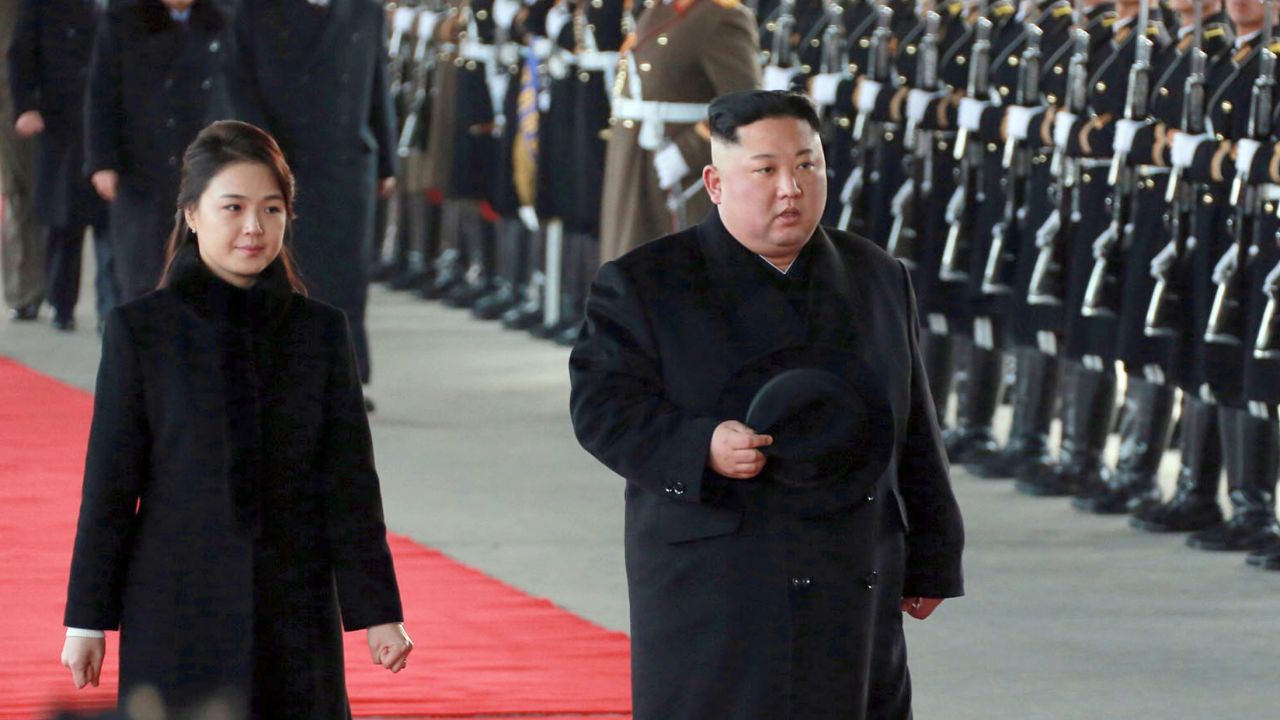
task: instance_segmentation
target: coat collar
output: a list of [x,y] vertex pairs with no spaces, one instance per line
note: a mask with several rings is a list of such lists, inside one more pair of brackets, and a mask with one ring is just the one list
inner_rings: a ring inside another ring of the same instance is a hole
[[[138,20],[147,33],[163,33],[179,25],[171,18],[168,11],[160,0],[142,0],[126,7],[126,11]],[[227,16],[215,0],[196,0],[191,8],[191,15],[188,21],[188,27],[206,34],[218,34],[227,24]]]
[[858,304],[857,289],[850,283],[845,263],[824,229],[820,225],[807,242],[808,262],[808,318],[801,318],[774,283],[760,281],[759,268],[752,266],[741,245],[723,225],[716,208],[695,228],[699,248],[706,262],[712,294],[718,299],[725,313],[730,341],[737,357],[747,360],[790,347],[802,345],[849,346],[854,334],[854,311]]
[[256,328],[271,328],[280,322],[288,308],[293,294],[282,260],[278,259],[262,272],[257,283],[247,290],[235,287],[214,275],[200,258],[194,245],[186,245],[178,251],[166,276],[165,285],[171,289],[201,317],[217,325],[248,326]]

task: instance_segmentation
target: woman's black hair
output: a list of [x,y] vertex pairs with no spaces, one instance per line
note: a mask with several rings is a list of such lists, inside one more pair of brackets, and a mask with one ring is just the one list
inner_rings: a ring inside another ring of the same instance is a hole
[[174,228],[168,241],[165,267],[160,286],[167,286],[171,279],[175,257],[198,246],[196,236],[187,223],[185,211],[196,206],[212,179],[227,166],[238,163],[252,163],[267,167],[279,186],[285,207],[287,221],[283,246],[273,265],[279,265],[293,290],[299,293],[306,293],[291,254],[291,232],[296,191],[294,177],[276,140],[268,133],[253,125],[238,121],[224,120],[212,123],[203,129],[185,151]]
[[712,138],[732,144],[739,143],[738,129],[764,119],[780,117],[792,117],[806,121],[816,131],[820,131],[821,125],[816,109],[808,97],[801,93],[786,91],[751,90],[721,95],[712,101],[708,109],[708,123]]

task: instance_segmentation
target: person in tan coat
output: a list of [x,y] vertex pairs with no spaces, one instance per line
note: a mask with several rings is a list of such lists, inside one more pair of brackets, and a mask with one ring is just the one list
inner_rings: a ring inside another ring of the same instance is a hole
[[0,266],[3,270],[3,291],[10,318],[16,320],[35,320],[44,297],[43,271],[44,257],[43,239],[35,220],[32,195],[34,184],[34,140],[19,138],[14,129],[14,116],[9,91],[8,62],[4,52],[9,47],[20,4],[19,0],[0,0],[0,194],[3,204],[3,223],[0,229]]
[[[705,105],[718,95],[761,87],[760,50],[755,18],[738,0],[657,0],[638,17],[634,34],[625,41],[614,88],[613,113],[606,156],[604,185],[601,206],[601,260],[605,263],[646,242],[701,220],[710,205],[700,178],[701,169],[710,161]],[[668,200],[686,195],[685,200],[673,208]]]

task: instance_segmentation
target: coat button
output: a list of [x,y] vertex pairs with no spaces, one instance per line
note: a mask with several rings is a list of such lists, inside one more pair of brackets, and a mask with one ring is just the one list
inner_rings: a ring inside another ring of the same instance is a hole
[[165,90],[172,89],[174,82],[172,78],[168,78],[163,82],[163,86]]
[[210,43],[209,48],[210,52],[215,53],[219,52],[221,46],[219,41],[215,40]]
[[672,484],[672,493],[678,496],[685,494],[687,488],[686,484],[681,481],[677,481]]
[[170,167],[178,167],[178,158],[172,155],[168,157],[167,162]]
[[168,117],[165,122],[165,126],[168,128],[174,128],[176,125],[176,119],[173,117]]
[[586,83],[590,81],[590,74],[585,71],[579,73],[578,78],[582,83]]
[[876,499],[876,494],[874,490],[871,490],[866,496],[866,502],[872,502]]
[[878,573],[875,571],[873,571],[865,577],[866,587],[870,589],[874,588],[878,581]]
[[68,28],[66,32],[66,38],[72,38],[76,37],[77,33],[76,28]]
[[201,81],[201,88],[204,90],[209,90],[212,86],[212,81],[207,78]]
[[1095,89],[1098,94],[1103,94],[1106,92],[1107,86],[1104,82],[1100,81],[1095,85]]
[[669,38],[665,35],[660,35],[657,39],[657,44],[661,46],[665,46],[669,43]]
[[1228,114],[1232,112],[1233,106],[1231,102],[1227,100],[1223,100],[1220,105],[1222,112]]
[[811,578],[807,577],[793,577],[791,581],[793,588],[798,589],[803,589],[808,588],[811,584]]
[[1205,193],[1202,197],[1202,204],[1207,205],[1213,205],[1213,196],[1209,193]]
[[639,64],[639,70],[642,72],[648,72],[652,70],[652,66],[649,62],[644,62]]

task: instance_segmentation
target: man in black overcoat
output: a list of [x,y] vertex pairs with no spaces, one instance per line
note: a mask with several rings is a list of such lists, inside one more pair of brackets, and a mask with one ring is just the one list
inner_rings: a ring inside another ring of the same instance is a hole
[[362,382],[370,381],[369,347],[364,321],[368,287],[369,262],[377,195],[388,196],[394,189],[396,147],[394,111],[388,89],[386,16],[381,3],[371,0],[256,0],[240,3],[235,23],[239,82],[235,83],[238,116],[271,132],[280,144],[297,178],[298,190],[293,248],[310,295],[345,310],[350,321]]
[[[818,226],[827,191],[817,114],[802,95],[752,90],[720,97],[708,109],[714,155],[702,174],[715,207],[699,225],[649,243],[601,267],[587,304],[586,319],[570,359],[572,420],[581,445],[626,480],[626,547],[631,614],[634,714],[639,719],[909,718],[911,710],[901,612],[924,618],[945,598],[962,595],[962,526],[918,346],[918,323],[907,269],[866,239]],[[827,448],[821,460],[773,454],[796,443],[831,444],[826,430],[769,436],[747,426],[748,405],[767,380],[788,370],[834,374],[845,388],[829,396],[865,410],[862,430]],[[862,465],[854,457],[880,457]],[[795,475],[797,460],[808,474]]]
[[15,130],[20,137],[38,137],[34,205],[37,222],[45,228],[45,268],[46,298],[54,310],[53,325],[62,330],[74,329],[74,310],[79,294],[82,245],[86,228],[93,227],[96,262],[95,286],[99,323],[117,301],[105,204],[97,196],[84,173],[83,119],[85,87],[96,25],[102,4],[92,0],[24,0],[8,52]]

